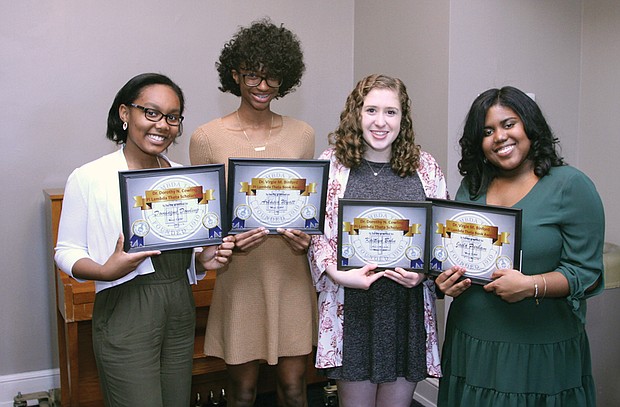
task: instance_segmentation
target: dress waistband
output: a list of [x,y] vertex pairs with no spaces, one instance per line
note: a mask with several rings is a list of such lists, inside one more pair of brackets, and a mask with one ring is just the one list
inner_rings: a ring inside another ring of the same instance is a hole
[[168,276],[165,278],[157,278],[156,272],[143,275],[139,275],[124,284],[131,285],[145,285],[168,284],[173,283],[183,279],[187,279],[187,275],[185,273],[174,276]]

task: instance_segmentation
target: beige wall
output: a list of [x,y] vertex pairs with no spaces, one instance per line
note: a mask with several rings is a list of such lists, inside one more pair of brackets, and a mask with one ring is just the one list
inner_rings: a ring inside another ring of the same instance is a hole
[[374,73],[382,73],[400,78],[405,84],[412,103],[414,129],[417,141],[423,149],[431,153],[443,168],[448,168],[447,145],[448,121],[449,15],[449,0],[423,1],[394,1],[385,3],[379,8],[374,0],[355,0],[354,76],[356,81],[367,75]]
[[48,1],[24,0],[2,3],[0,14],[0,108],[5,119],[1,130],[4,147],[1,184],[4,195],[1,206],[1,235],[2,283],[0,287],[0,376],[58,367],[55,335],[54,293],[50,259],[46,244],[46,224],[42,188],[63,187],[71,169],[115,149],[105,137],[106,114],[117,90],[131,77],[140,72],[155,71],[167,74],[183,88],[187,99],[185,133],[169,153],[173,159],[188,164],[188,136],[200,124],[229,112],[237,106],[238,98],[217,90],[217,76],[214,65],[223,44],[240,26],[267,15],[295,31],[302,42],[308,70],[298,90],[274,105],[276,111],[303,119],[316,128],[318,149],[322,150],[321,143],[337,121],[343,97],[352,85],[353,0],[298,2],[279,0],[242,1],[238,0],[168,1],[159,0],[141,1]]
[[[579,165],[594,181],[605,205],[606,223],[606,236],[608,241],[620,244],[620,184],[618,177],[620,166],[617,156],[620,149],[620,137],[614,124],[620,112],[620,4],[617,0],[590,0],[584,2],[583,16],[582,53],[582,75],[580,105],[579,140]],[[598,406],[620,406],[620,350],[618,346],[620,339],[620,325],[617,311],[620,307],[620,288],[605,290],[602,295],[589,300],[587,325],[591,346],[594,376],[598,391]]]
[[435,156],[447,174],[450,191],[454,193],[459,182],[457,141],[467,109],[478,93],[490,87],[512,84],[534,94],[561,141],[566,159],[592,177],[604,199],[607,219],[607,239],[620,244],[620,214],[616,155],[619,139],[611,127],[619,111],[620,77],[620,4],[615,0],[526,0],[498,2],[494,0],[396,0],[380,3],[364,0],[296,2],[281,0],[215,0],[166,2],[162,0],[129,2],[114,0],[108,2],[63,0],[51,2],[26,0],[1,6],[0,21],[0,108],[5,119],[2,131],[5,150],[1,164],[3,190],[0,251],[3,264],[0,292],[0,325],[5,330],[0,336],[0,376],[57,367],[51,268],[47,250],[42,188],[63,186],[70,170],[115,148],[104,136],[107,110],[116,92],[129,77],[144,70],[167,73],[182,86],[187,95],[186,134],[171,151],[172,158],[186,164],[189,134],[197,125],[235,109],[236,98],[218,92],[214,62],[223,43],[238,27],[266,14],[296,31],[303,43],[308,69],[300,90],[275,103],[275,110],[307,120],[317,131],[317,153],[327,145],[326,134],[335,127],[346,97],[357,80],[368,73],[381,72],[403,78],[414,105],[414,125],[420,145]]
[[490,0],[472,0],[467,2],[452,1],[450,13],[450,44],[449,129],[450,145],[456,148],[449,149],[449,176],[452,186],[459,178],[456,166],[459,157],[456,147],[467,111],[477,95],[489,88],[511,85],[534,94],[552,128],[560,139],[564,155],[570,164],[576,164],[578,153],[578,132],[580,69],[581,0],[527,0],[498,2]]
[[606,218],[606,240],[620,245],[620,181],[618,177],[620,166],[618,155],[620,151],[620,137],[615,124],[620,112],[620,3],[616,0],[592,0],[584,2],[583,31],[582,37],[583,47],[579,134],[580,157],[579,166],[593,179],[604,202]]

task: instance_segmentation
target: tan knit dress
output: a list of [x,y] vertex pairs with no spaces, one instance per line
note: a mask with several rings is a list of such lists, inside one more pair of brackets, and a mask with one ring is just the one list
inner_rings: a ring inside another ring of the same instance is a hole
[[[267,238],[265,242],[248,253],[235,253],[229,266],[218,271],[206,329],[205,354],[224,359],[227,364],[239,364],[254,360],[264,360],[273,365],[278,363],[278,357],[304,355],[310,353],[316,340],[317,321],[316,312],[317,297],[311,280],[306,254],[294,254],[282,237],[273,235]],[[310,159],[314,154],[314,131],[307,123],[282,115],[282,126],[274,129],[265,151],[256,152],[241,132],[224,128],[221,118],[216,119],[198,128],[190,138],[190,160],[193,165],[215,163],[228,163],[228,157]]]

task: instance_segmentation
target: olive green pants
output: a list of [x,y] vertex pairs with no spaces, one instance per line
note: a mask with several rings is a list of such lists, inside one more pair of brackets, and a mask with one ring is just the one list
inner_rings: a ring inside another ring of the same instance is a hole
[[124,284],[101,291],[96,296],[93,314],[93,346],[105,405],[109,407],[158,407],[189,406],[190,402],[195,326],[195,306],[191,288],[185,274],[169,276],[159,272],[138,277]]

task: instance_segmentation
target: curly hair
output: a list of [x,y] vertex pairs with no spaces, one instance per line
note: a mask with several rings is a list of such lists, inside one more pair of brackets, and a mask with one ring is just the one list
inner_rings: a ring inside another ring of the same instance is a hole
[[[141,93],[146,87],[159,84],[169,86],[177,94],[180,104],[180,110],[179,115],[183,114],[185,103],[183,92],[179,86],[166,76],[158,73],[144,73],[136,76],[129,80],[117,93],[108,113],[106,137],[118,144],[122,144],[126,143],[128,132],[123,129],[123,123],[119,115],[119,108],[122,104],[129,105],[139,98]],[[183,129],[181,122],[177,137],[181,136]]]
[[482,149],[482,141],[485,136],[484,131],[487,112],[492,106],[499,105],[513,110],[519,117],[523,124],[525,133],[532,144],[526,158],[532,161],[534,168],[534,172],[539,178],[548,174],[551,167],[565,165],[564,161],[559,152],[559,141],[554,135],[536,102],[519,89],[510,86],[506,86],[499,89],[490,89],[479,95],[474,101],[467,115],[462,136],[459,141],[461,148],[461,158],[458,164],[459,172],[463,176],[472,200],[486,192],[491,182],[498,175],[498,169],[487,161]]
[[219,74],[220,84],[219,90],[223,92],[229,92],[237,96],[241,95],[240,87],[235,81],[232,75],[233,70],[239,71],[241,69],[265,73],[271,77],[282,78],[282,83],[279,89],[278,98],[282,97],[291,92],[301,83],[301,78],[305,70],[301,45],[296,35],[282,25],[279,27],[273,24],[268,17],[254,22],[248,27],[241,27],[231,40],[224,45],[218,61],[215,65]]
[[418,169],[420,156],[420,146],[415,143],[415,135],[413,129],[411,114],[411,102],[404,84],[400,79],[378,74],[374,74],[364,78],[358,82],[355,88],[347,98],[344,109],[340,115],[340,123],[336,130],[329,134],[329,141],[335,148],[335,156],[343,165],[349,168],[356,168],[361,164],[365,152],[368,147],[363,138],[363,130],[361,126],[361,117],[364,99],[372,89],[386,89],[393,90],[398,96],[400,102],[402,114],[399,134],[392,144],[390,166],[401,177],[412,175]]

